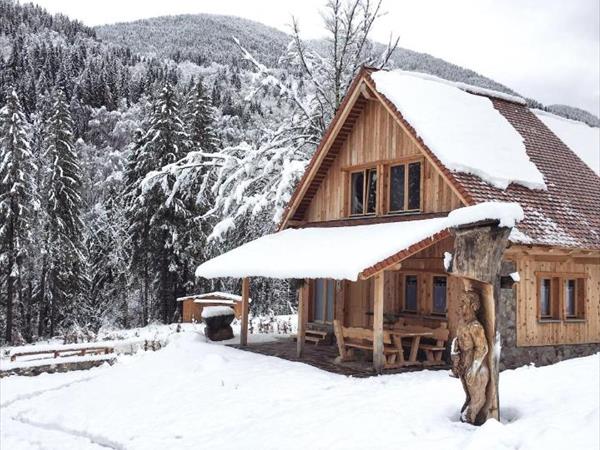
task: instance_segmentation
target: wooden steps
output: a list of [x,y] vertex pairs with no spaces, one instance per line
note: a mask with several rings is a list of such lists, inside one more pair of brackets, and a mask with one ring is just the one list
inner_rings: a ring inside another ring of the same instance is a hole
[[[310,342],[316,345],[323,342],[328,342],[328,338],[329,332],[321,330],[315,329],[307,329],[305,333],[305,341]],[[297,336],[294,336],[293,339],[295,341],[297,340]]]

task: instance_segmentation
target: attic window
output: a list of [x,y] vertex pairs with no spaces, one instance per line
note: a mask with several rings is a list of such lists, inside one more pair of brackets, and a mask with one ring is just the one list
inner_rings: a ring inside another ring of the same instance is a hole
[[417,161],[408,163],[390,166],[389,179],[390,192],[389,193],[389,213],[408,212],[421,211],[421,162]]
[[376,212],[377,192],[377,168],[370,168],[360,171],[351,173],[351,215],[360,215],[373,214]]

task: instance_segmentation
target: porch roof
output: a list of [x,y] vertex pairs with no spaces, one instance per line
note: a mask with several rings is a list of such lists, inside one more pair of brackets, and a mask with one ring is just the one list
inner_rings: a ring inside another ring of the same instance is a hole
[[256,239],[200,265],[196,271],[196,276],[207,278],[232,277],[305,278],[328,278],[355,281],[360,277],[366,278],[383,269],[404,259],[430,245],[449,236],[449,229],[488,220],[498,221],[500,226],[511,227],[524,216],[520,205],[512,203],[489,202],[454,210],[446,217],[378,224],[319,228],[288,229]]

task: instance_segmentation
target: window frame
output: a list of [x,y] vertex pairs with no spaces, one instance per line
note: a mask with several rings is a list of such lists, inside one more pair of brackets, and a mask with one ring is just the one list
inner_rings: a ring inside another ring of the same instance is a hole
[[[588,275],[583,273],[536,272],[536,299],[537,318],[539,323],[555,323],[563,321],[568,322],[580,322],[586,320],[586,286]],[[542,280],[550,279],[550,315],[542,315],[541,306],[541,296]],[[566,283],[570,280],[575,280],[575,315],[571,315],[567,314]]]
[[[402,284],[401,313],[405,314],[416,315],[420,313],[420,306],[421,306],[419,289],[420,291],[420,279],[419,274],[415,273],[407,272],[401,272],[402,280]],[[416,281],[416,303],[415,310],[410,310],[406,308],[406,293],[407,283],[406,281],[407,277],[415,277]]]
[[[378,198],[380,194],[379,189],[380,182],[379,178],[381,175],[379,172],[377,165],[368,166],[349,170],[348,179],[349,186],[347,203],[348,207],[349,217],[354,217],[373,216],[377,215],[377,205],[379,200]],[[354,213],[352,204],[354,183],[353,182],[353,174],[363,173],[363,185],[362,192],[363,196],[362,213]],[[368,213],[369,198],[370,172],[374,172],[376,177],[375,182],[375,206],[374,211]]]
[[[424,166],[422,158],[413,158],[405,160],[390,163],[386,168],[387,182],[387,200],[386,204],[387,214],[412,214],[422,212],[423,208],[423,171]],[[399,210],[391,210],[392,186],[392,168],[404,166],[404,188],[403,209]],[[409,166],[415,163],[419,163],[419,209],[408,209],[409,201]]]

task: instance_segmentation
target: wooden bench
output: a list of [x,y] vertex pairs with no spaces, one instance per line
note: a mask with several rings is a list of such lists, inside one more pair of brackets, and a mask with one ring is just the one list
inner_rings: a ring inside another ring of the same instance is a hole
[[442,357],[445,350],[450,333],[446,323],[442,323],[440,327],[432,329],[433,336],[429,339],[433,342],[421,342],[419,348],[425,352],[426,358],[426,363],[430,365],[443,364]]
[[[356,327],[344,327],[338,320],[334,320],[334,331],[340,355],[336,359],[336,363],[350,361],[354,360],[354,349],[367,350],[373,353],[373,346],[374,334],[373,330]],[[400,358],[400,353],[402,349],[394,345],[390,333],[384,331],[383,337],[384,343],[384,347],[383,351],[385,359],[385,367],[396,367]]]

